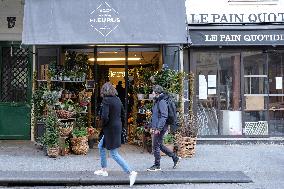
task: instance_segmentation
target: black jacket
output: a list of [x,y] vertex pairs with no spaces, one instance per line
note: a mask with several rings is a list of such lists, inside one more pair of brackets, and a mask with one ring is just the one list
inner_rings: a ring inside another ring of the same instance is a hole
[[122,119],[124,115],[124,112],[122,104],[120,99],[116,96],[108,96],[103,98],[102,105],[102,109],[101,116],[103,123],[104,144],[103,145],[106,149],[110,150],[118,148],[121,146],[121,141],[122,123]]

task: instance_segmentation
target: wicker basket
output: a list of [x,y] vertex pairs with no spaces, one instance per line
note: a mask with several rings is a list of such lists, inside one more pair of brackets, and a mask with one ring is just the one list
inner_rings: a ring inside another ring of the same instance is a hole
[[73,129],[73,125],[68,126],[70,127],[63,127],[59,126],[59,130],[60,136],[64,137],[69,136]]
[[55,147],[51,148],[48,148],[47,151],[47,155],[52,158],[55,158],[59,156],[59,147]]
[[73,154],[82,155],[86,155],[89,149],[88,140],[88,138],[86,137],[79,137],[77,138],[71,138],[72,150],[75,153]]
[[63,119],[67,119],[71,118],[74,114],[73,112],[65,110],[58,110],[56,111],[58,118]]
[[197,137],[188,137],[176,136],[176,145],[178,146],[178,150],[177,152],[178,156],[183,157],[181,158],[191,157],[195,154],[196,138]]

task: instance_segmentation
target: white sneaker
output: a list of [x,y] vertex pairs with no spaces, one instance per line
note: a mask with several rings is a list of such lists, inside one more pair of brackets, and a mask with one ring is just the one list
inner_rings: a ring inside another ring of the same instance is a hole
[[132,171],[129,176],[130,182],[130,187],[134,185],[136,178],[138,173],[134,171]]
[[104,177],[108,176],[108,172],[104,170],[101,169],[94,172],[95,175],[104,176]]

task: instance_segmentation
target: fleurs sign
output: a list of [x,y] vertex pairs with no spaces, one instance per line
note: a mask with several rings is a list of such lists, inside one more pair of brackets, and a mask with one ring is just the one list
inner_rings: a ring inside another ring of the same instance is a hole
[[119,26],[120,21],[119,14],[115,9],[111,7],[109,3],[105,2],[101,4],[98,7],[90,13],[90,19],[89,21],[92,28],[98,32],[103,36],[106,37]]

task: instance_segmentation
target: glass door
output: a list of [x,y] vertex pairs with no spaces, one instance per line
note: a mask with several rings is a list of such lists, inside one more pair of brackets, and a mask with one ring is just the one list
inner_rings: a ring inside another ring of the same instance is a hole
[[268,55],[269,77],[269,120],[270,118],[269,125],[269,134],[278,136],[284,134],[284,91],[283,87],[284,81],[283,83],[284,65],[284,51],[276,51],[272,52],[269,52]]
[[244,109],[243,114],[244,129],[243,132],[245,135],[254,136],[268,135],[268,88],[269,90],[268,83],[267,54],[260,52],[245,52],[241,55],[243,55],[243,76],[244,74],[243,83],[244,83],[243,88],[243,105]]
[[220,130],[220,135],[242,135],[241,99],[241,70],[240,53],[221,53],[220,55],[218,68],[219,68],[219,85],[220,117],[219,122]]

